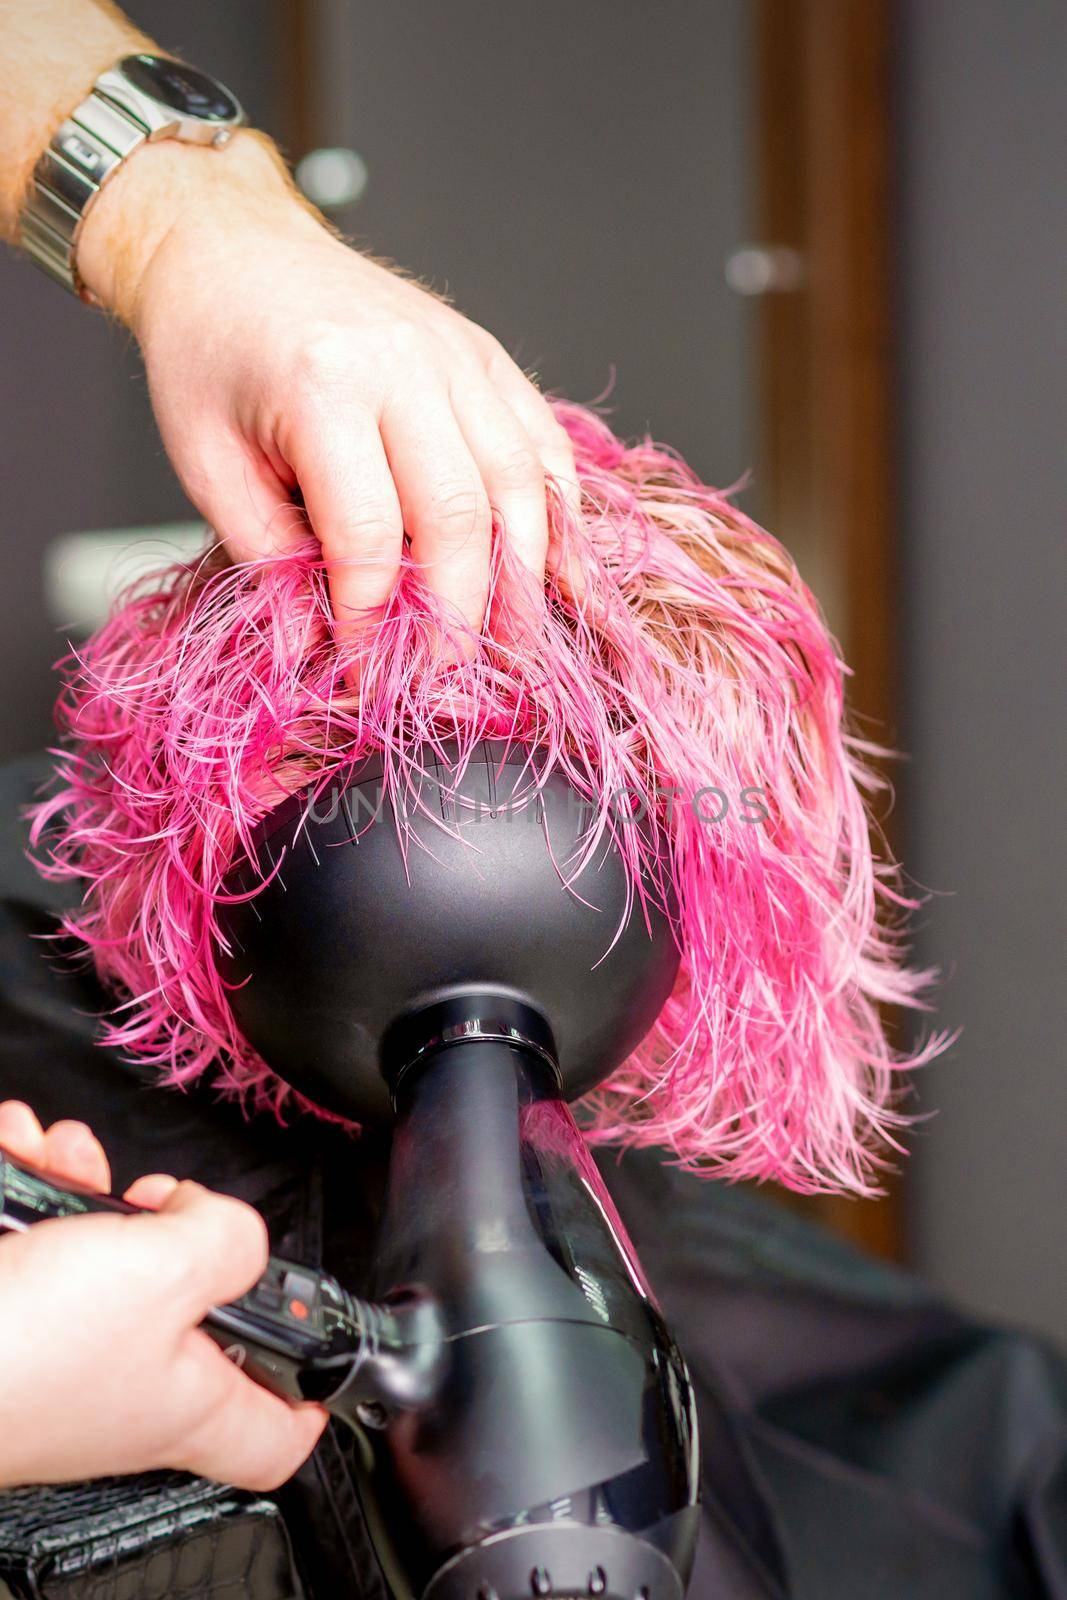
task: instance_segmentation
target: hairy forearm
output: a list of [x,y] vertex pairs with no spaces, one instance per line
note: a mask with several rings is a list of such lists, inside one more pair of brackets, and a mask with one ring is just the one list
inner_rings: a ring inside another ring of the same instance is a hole
[[[139,286],[152,256],[175,223],[191,211],[234,215],[246,206],[267,213],[275,203],[294,211],[300,208],[284,167],[271,142],[260,134],[241,132],[224,152],[166,141],[141,147],[116,171],[87,212],[79,232],[76,255],[79,277],[102,305],[129,325],[135,327]],[[0,236],[18,242],[19,214],[36,163],[59,125],[89,92],[97,77],[125,54],[159,48],[104,0],[0,0]]]
[[87,94],[96,78],[124,54],[154,48],[149,40],[105,0],[0,0],[0,236],[17,242],[19,210],[31,180],[34,166],[59,124]]

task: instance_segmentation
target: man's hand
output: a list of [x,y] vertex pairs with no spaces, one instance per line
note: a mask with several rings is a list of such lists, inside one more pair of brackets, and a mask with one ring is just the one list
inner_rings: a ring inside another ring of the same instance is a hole
[[[25,1233],[0,1239],[0,1485],[62,1481],[165,1467],[179,1468],[249,1488],[268,1489],[286,1480],[310,1453],[326,1421],[319,1407],[292,1408],[241,1373],[197,1326],[209,1307],[242,1295],[261,1274],[268,1258],[264,1223],[250,1207],[162,1175],[138,1180],[126,1197],[156,1212],[138,1217],[91,1215],[41,1223]],[[84,1124],[60,1122],[45,1133],[26,1106],[10,1102],[0,1106],[0,1147],[56,1176],[105,1190],[110,1172],[102,1149]]]
[[341,244],[297,198],[272,151],[257,135],[239,134],[224,153],[167,143],[143,148],[103,192],[84,224],[77,260],[84,282],[135,331],[143,351],[156,415],[169,455],[189,496],[239,561],[290,549],[304,520],[291,498],[297,488],[328,562],[336,620],[359,624],[385,602],[398,573],[405,535],[429,585],[477,631],[486,612],[493,513],[539,588],[549,556],[546,473],[573,506],[577,492],[572,447],[542,396],[492,337],[425,290]]
[[[538,585],[556,556],[549,546],[545,475],[552,475],[573,510],[579,503],[572,448],[542,396],[494,339],[429,293],[340,244],[299,199],[270,141],[244,130],[221,152],[167,141],[143,145],[113,174],[84,218],[76,260],[82,280],[103,305],[131,327],[141,343],[163,440],[187,493],[238,561],[284,551],[301,519],[290,494],[297,488],[329,563],[336,619],[357,623],[382,604],[398,571],[405,534],[430,586],[478,629],[485,615],[492,512]],[[19,210],[36,162],[59,124],[88,93],[97,77],[127,53],[157,49],[107,0],[0,0],[0,236],[17,240]]]

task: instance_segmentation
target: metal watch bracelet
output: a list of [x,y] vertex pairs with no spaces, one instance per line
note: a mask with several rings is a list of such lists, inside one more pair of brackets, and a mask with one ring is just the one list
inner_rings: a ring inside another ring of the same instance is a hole
[[[148,139],[164,136],[175,120],[164,107],[155,107],[143,96],[133,96],[125,79],[117,71],[103,73],[88,96],[59,127],[35,167],[32,182],[20,216],[21,245],[29,256],[49,275],[90,304],[97,303],[77,275],[76,250],[79,228],[104,184],[129,155]],[[221,146],[230,139],[232,128],[221,127],[211,142]]]

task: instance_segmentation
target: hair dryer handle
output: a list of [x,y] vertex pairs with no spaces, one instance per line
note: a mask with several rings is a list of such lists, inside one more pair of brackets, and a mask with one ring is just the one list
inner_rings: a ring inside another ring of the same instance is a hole
[[[351,1377],[353,1366],[362,1363],[365,1321],[356,1302],[329,1276],[272,1256],[263,1277],[239,1300],[210,1310],[201,1326],[229,1356],[263,1386],[294,1402],[313,1399],[324,1402]],[[0,1150],[0,1232],[22,1232],[42,1221],[96,1213],[132,1215],[142,1210],[126,1201],[44,1173]]]
[[0,1231],[21,1232],[37,1222],[93,1212],[135,1214],[140,1208],[109,1194],[102,1194],[70,1180],[62,1180],[12,1156],[0,1148]]

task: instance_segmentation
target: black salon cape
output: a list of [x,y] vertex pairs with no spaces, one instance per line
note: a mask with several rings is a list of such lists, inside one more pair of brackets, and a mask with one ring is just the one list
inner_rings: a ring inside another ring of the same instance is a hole
[[[704,1466],[702,1535],[691,1596],[704,1600],[1067,1600],[1067,1372],[1058,1357],[1033,1338],[978,1326],[943,1305],[912,1278],[874,1263],[759,1197],[679,1173],[646,1152],[601,1157],[603,1172],[690,1366],[698,1397]],[[358,1291],[380,1188],[382,1149],[305,1119],[284,1130],[264,1116],[250,1121],[208,1093],[163,1091],[94,1043],[95,1017],[106,1004],[94,981],[33,936],[50,931],[64,894],[44,884],[26,861],[19,812],[47,768],[29,760],[0,770],[0,1095],[25,1098],[45,1121],[71,1116],[91,1123],[110,1152],[117,1189],[144,1171],[166,1170],[243,1197],[267,1216],[275,1253],[327,1267]],[[346,1440],[334,1428],[280,1500],[298,1547],[317,1550],[326,1567],[311,1575],[314,1594],[381,1596],[345,1465]]]

